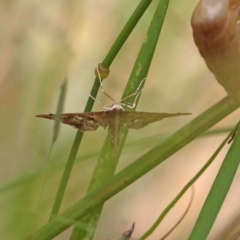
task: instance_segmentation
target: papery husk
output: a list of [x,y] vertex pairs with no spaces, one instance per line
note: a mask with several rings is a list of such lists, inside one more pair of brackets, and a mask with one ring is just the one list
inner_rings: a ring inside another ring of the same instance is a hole
[[201,55],[204,59],[208,68],[215,76],[217,80],[225,89],[228,94],[240,102],[240,21],[238,24],[240,12],[240,0],[200,0],[193,13],[191,21],[193,32],[194,41],[198,48]]

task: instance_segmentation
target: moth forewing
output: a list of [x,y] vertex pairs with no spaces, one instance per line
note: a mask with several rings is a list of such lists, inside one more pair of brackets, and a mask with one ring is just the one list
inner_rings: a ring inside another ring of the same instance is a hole
[[[182,115],[188,115],[191,113],[160,113],[138,112],[134,112],[126,111],[120,108],[114,108],[114,107],[110,110],[106,111],[83,113],[72,113],[62,114],[60,118],[61,122],[72,126],[82,131],[92,131],[96,130],[100,126],[106,128],[108,128],[108,132],[109,138],[115,154],[116,154],[118,150],[118,146],[120,135],[120,131],[123,125],[130,129],[137,129],[142,128],[147,125],[154,122],[159,121],[166,118],[174,117]],[[50,119],[55,120],[55,114],[42,114],[35,117]]]
[[[107,116],[105,111],[101,111],[103,112],[99,112],[79,113],[70,113],[62,114],[60,118],[60,120],[62,123],[70,125],[82,131],[92,131],[96,130],[99,126],[101,126],[105,128],[108,126]],[[38,115],[35,117],[50,119],[55,120],[55,114],[40,114],[42,115]]]
[[129,128],[133,129],[137,129],[142,128],[147,125],[154,122],[163,120],[163,119],[167,118],[174,117],[182,115],[190,115],[190,113],[158,113],[140,112],[127,112],[126,110],[126,113],[124,117],[126,126]]

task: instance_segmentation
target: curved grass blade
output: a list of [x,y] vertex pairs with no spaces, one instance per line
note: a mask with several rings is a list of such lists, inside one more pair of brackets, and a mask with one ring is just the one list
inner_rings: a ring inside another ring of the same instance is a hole
[[230,138],[237,129],[239,125],[238,123],[238,125],[234,127],[234,128],[223,141],[211,157],[207,162],[200,170],[184,187],[174,199],[165,209],[161,214],[159,217],[152,226],[147,232],[143,234],[143,236],[138,239],[140,240],[144,240],[152,234],[156,229],[162,221],[167,214],[181,198],[185,193],[197,180],[204,172],[210,165],[214,160],[218,154],[222,149],[226,143],[227,143]]
[[139,158],[134,162],[113,177],[106,183],[89,194],[55,218],[50,222],[42,227],[27,239],[35,240],[50,239],[56,236],[72,225],[78,220],[85,216],[94,209],[128,186],[158,165],[203,133],[211,127],[227,116],[238,108],[239,104],[229,97],[226,97],[176,132],[161,144],[155,147]]
[[53,146],[57,138],[59,132],[60,126],[60,115],[62,114],[64,105],[67,87],[67,81],[65,78],[60,88],[60,92],[56,111],[55,120],[53,128],[53,136],[51,145],[49,151],[46,164],[44,177],[43,181],[43,185],[42,185],[38,203],[37,205],[37,209],[39,207],[42,197],[45,186],[49,171],[49,167],[51,154]]
[[53,131],[53,135],[52,143],[53,145],[58,136],[61,121],[60,120],[60,116],[63,112],[63,110],[65,99],[67,88],[67,79],[64,79],[63,83],[62,84],[60,89],[60,93],[57,108],[55,118],[54,126]]
[[234,140],[223,162],[217,175],[210,191],[200,213],[196,223],[190,235],[189,240],[203,240],[207,239],[207,237],[212,227],[221,208],[229,190],[239,165],[240,155],[240,131],[238,131]]
[[192,204],[194,196],[194,185],[192,185],[191,192],[191,197],[187,207],[185,210],[185,211],[181,217],[169,231],[162,237],[161,238],[160,240],[163,240],[167,238],[176,228],[182,221],[184,219],[188,212]]

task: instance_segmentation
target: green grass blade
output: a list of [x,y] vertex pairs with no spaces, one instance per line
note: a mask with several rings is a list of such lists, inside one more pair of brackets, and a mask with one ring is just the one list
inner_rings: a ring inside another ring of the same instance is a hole
[[240,131],[238,131],[234,140],[226,156],[216,177],[211,189],[203,206],[199,216],[188,240],[203,240],[207,239],[207,237],[212,227],[221,208],[229,190],[239,165],[240,155]]
[[66,187],[69,179],[74,162],[77,154],[78,148],[82,138],[83,134],[79,131],[78,131],[75,138],[67,163],[65,167],[64,172],[62,176],[60,184],[58,189],[54,203],[49,220],[50,221],[54,216],[58,214],[63,198]]
[[148,172],[196,138],[227,116],[239,107],[239,104],[229,97],[227,97],[222,100],[207,110],[199,116],[183,127],[167,139],[161,144],[155,147],[117,174],[106,183],[86,196],[71,207],[55,218],[49,223],[45,225],[29,237],[28,239],[35,240],[50,239],[56,236],[72,225],[73,225],[75,221],[80,219],[94,209],[125,188]]
[[53,131],[53,135],[52,144],[55,142],[58,136],[60,125],[60,115],[62,114],[64,105],[65,99],[67,88],[67,80],[65,79],[62,84],[60,89],[60,93],[57,108],[55,118]]
[[102,63],[102,65],[104,68],[108,68],[111,64],[119,51],[138,22],[143,15],[146,10],[152,1],[153,0],[141,0],[141,1],[131,16],[121,32],[116,40],[112,46],[110,50],[105,58]]
[[200,170],[184,187],[174,199],[164,210],[155,222],[150,229],[139,238],[139,240],[144,240],[152,234],[156,229],[162,221],[167,214],[181,198],[185,193],[194,183],[204,172],[210,165],[214,160],[218,154],[222,149],[229,139],[237,129],[239,127],[239,123],[228,135],[223,141],[211,157],[207,162]]
[[[30,174],[25,175],[16,177],[16,179],[14,179],[0,186],[0,194],[5,194],[15,189],[20,188],[29,183],[35,179],[41,177],[45,170],[45,167],[44,169],[40,169]],[[153,141],[155,146],[157,142],[158,143],[161,143],[164,139],[165,134],[160,134],[162,135],[157,135],[133,140],[129,142],[125,145],[125,148],[124,155],[127,155],[133,151],[134,151],[133,148],[139,148],[143,150],[148,149],[151,144],[152,147],[152,143]],[[76,158],[75,163],[79,164],[85,161],[90,161],[92,160],[90,159],[97,158],[99,154],[99,151],[93,151],[89,153],[87,153]],[[50,165],[49,171],[51,172],[55,172],[61,170],[67,165],[63,162],[58,162],[51,166]],[[229,127],[228,132],[231,131]],[[224,131],[225,132],[228,130]]]
[[[145,137],[133,140],[129,142],[125,145],[125,155],[129,153],[130,152],[134,151],[135,148],[144,150],[148,148],[153,145],[159,144],[164,141],[165,135],[166,134],[157,134],[159,135],[148,136],[150,137]],[[0,194],[4,194],[8,193],[8,192],[21,187],[37,178],[43,174],[45,167],[44,169],[40,169],[30,174],[22,176],[20,176],[1,186],[0,187]],[[234,127],[230,127],[226,128],[221,128],[213,130],[208,131],[200,136],[201,137],[206,137],[219,134],[228,133]],[[77,158],[76,157],[75,163],[80,163],[85,161],[89,161],[93,158],[97,157],[98,155],[98,151],[93,151],[95,152],[88,153]],[[51,166],[50,165],[49,171],[51,172],[58,171],[64,168],[65,167],[65,163],[58,163]]]
[[37,205],[37,209],[39,207],[42,197],[42,196],[45,186],[49,171],[49,167],[51,154],[52,152],[53,146],[58,136],[59,131],[60,127],[60,115],[62,114],[64,105],[67,87],[67,80],[65,79],[62,84],[60,88],[60,92],[57,106],[55,119],[53,129],[53,136],[51,145],[49,151],[48,155],[45,169],[45,173],[43,177],[43,184],[41,188],[39,199],[39,201]]
[[[147,8],[151,1],[149,0],[143,0],[139,5],[135,11],[132,16],[126,24],[116,40],[110,50],[106,57],[102,63],[102,67],[109,68],[112,62],[128,37]],[[51,212],[50,219],[54,216],[58,215],[63,198],[66,188],[72,169],[83,135],[83,132],[78,131],[74,140],[67,162],[66,167],[62,176],[61,180],[55,199],[53,207]],[[99,79],[96,77],[90,94],[95,98],[99,89]],[[92,109],[94,103],[93,99],[89,97],[85,108],[84,112],[90,112]]]
[[[135,92],[138,87],[140,83],[147,75],[152,59],[159,37],[162,27],[169,2],[168,0],[160,0],[150,25],[143,44],[141,48],[135,63],[131,74],[124,92],[122,98],[126,97]],[[117,156],[114,152],[110,143],[108,136],[107,136],[91,180],[87,193],[90,193],[105,183],[109,179],[113,176],[119,159],[120,154],[127,136],[128,130],[127,128],[122,128],[119,146]],[[92,239],[97,226],[98,220],[101,214],[104,205],[101,205],[85,217],[78,223],[74,226],[70,240],[81,240],[83,239],[88,240]],[[132,97],[132,101],[130,100],[127,102],[134,102]]]

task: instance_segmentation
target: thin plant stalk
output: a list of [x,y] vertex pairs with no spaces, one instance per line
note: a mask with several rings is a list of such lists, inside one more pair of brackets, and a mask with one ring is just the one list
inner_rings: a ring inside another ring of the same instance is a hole
[[159,239],[159,240],[163,240],[167,238],[179,225],[185,217],[187,214],[192,204],[194,196],[195,191],[194,189],[194,185],[192,185],[191,192],[191,197],[187,207],[185,211],[181,217],[175,224],[164,236]]
[[210,232],[211,229],[224,202],[225,199],[230,188],[237,170],[239,166],[240,156],[240,131],[238,131],[229,150],[220,168],[204,204],[196,222],[192,231],[190,235],[189,240],[205,240]]
[[65,78],[61,86],[60,91],[58,103],[56,112],[55,117],[54,125],[53,130],[53,134],[52,145],[55,142],[58,136],[60,127],[60,123],[61,123],[60,119],[61,113],[62,115],[65,100],[67,88],[67,81]]
[[205,171],[210,165],[214,160],[218,154],[222,149],[229,139],[237,129],[239,126],[239,124],[238,123],[223,141],[211,157],[207,162],[200,170],[184,187],[174,199],[164,210],[158,218],[147,232],[142,235],[139,239],[140,240],[144,240],[152,234],[156,229],[162,221],[167,214],[175,205],[181,198],[185,193],[197,180]]
[[37,206],[37,209],[40,205],[43,193],[48,175],[49,171],[50,159],[53,147],[54,144],[58,136],[59,131],[60,127],[60,115],[62,114],[64,106],[65,99],[67,88],[67,81],[65,78],[60,88],[60,92],[59,96],[58,101],[56,112],[56,116],[53,127],[53,136],[51,145],[49,151],[46,164],[45,171],[43,178],[43,184],[41,187],[41,189],[39,199]]

